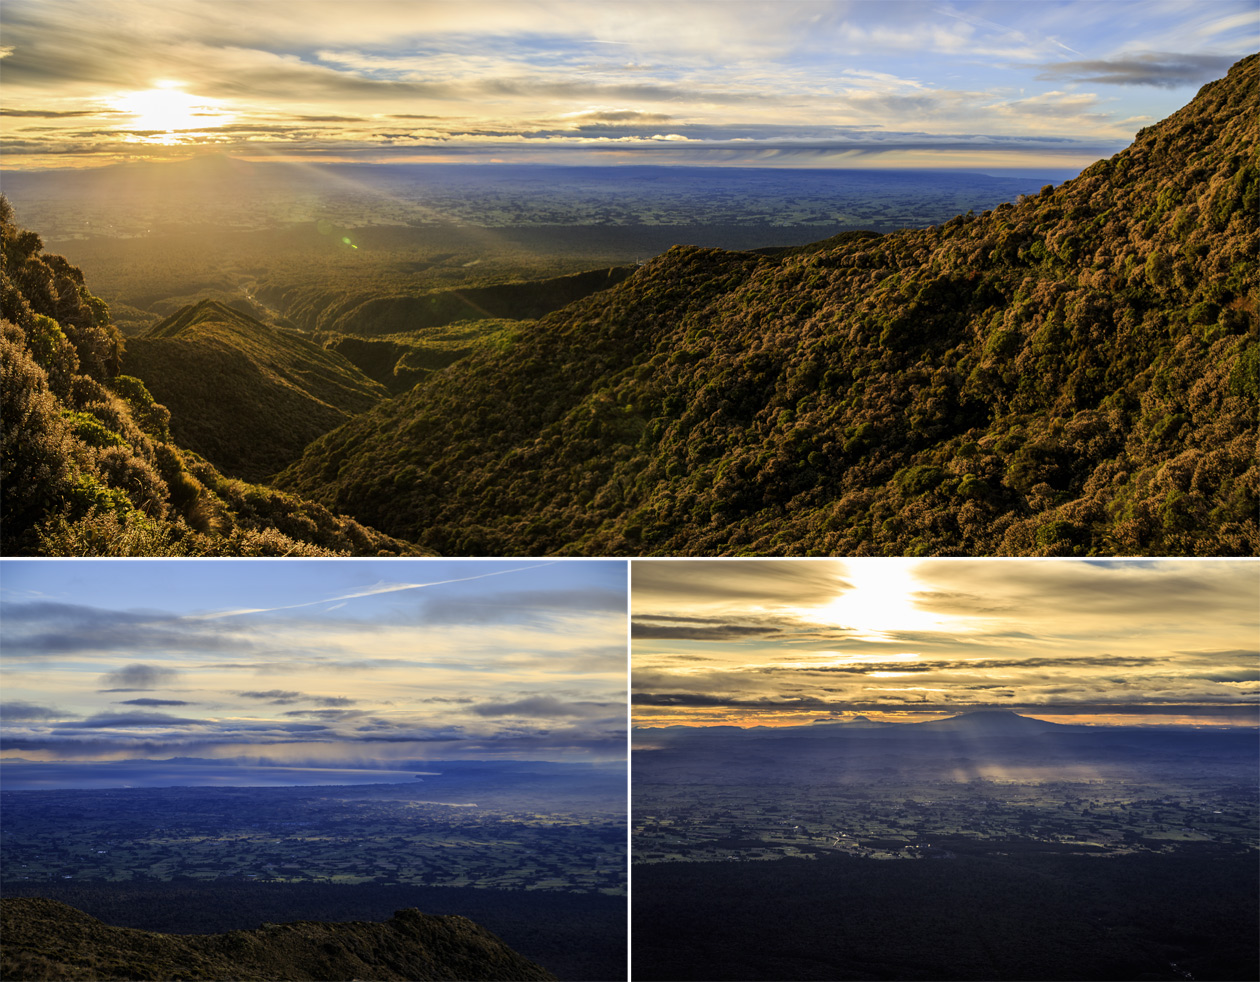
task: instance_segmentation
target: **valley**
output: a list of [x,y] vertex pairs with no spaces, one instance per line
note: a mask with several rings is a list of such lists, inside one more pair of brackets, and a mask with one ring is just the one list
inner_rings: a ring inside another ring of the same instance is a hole
[[[123,166],[88,174],[6,173],[6,192],[24,223],[40,230],[47,246],[81,267],[129,335],[202,298],[232,304],[268,323],[302,324],[292,295],[317,289],[324,297],[386,295],[534,280],[649,259],[680,243],[731,249],[796,246],[848,229],[893,230],[939,223],[968,210],[985,210],[1069,175],[1037,170],[1024,177],[992,177],[982,173],[660,167],[459,166],[455,165],[303,168],[210,158],[169,165]],[[365,322],[363,332],[383,333]]]

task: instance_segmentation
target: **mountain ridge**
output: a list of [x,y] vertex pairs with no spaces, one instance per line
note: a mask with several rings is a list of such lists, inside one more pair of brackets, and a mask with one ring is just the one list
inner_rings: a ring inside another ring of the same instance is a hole
[[218,301],[204,300],[181,308],[140,337],[128,339],[122,358],[123,371],[142,380],[155,399],[171,411],[171,432],[180,445],[195,451],[231,476],[259,482],[297,458],[309,442],[388,397],[385,387],[335,351],[324,348],[292,331],[270,327]]
[[463,554],[1244,555],[1259,552],[1255,401],[1260,389],[1260,353],[1255,340],[1257,289],[1255,118],[1259,56],[1249,56],[1171,117],[1140,132],[1129,148],[1041,195],[926,229],[847,239],[825,249],[780,256],[675,246],[615,286],[555,312],[519,332],[507,353],[478,353],[315,441],[276,483],[436,550]]
[[307,921],[263,925],[252,931],[235,931],[217,935],[166,935],[137,929],[112,927],[62,902],[40,898],[3,898],[4,977],[25,980],[194,979],[217,980],[245,979],[330,980],[365,979],[423,982],[430,980],[555,980],[555,976],[511,950],[490,932],[461,916],[426,915],[414,909],[398,910],[389,921],[332,923]]

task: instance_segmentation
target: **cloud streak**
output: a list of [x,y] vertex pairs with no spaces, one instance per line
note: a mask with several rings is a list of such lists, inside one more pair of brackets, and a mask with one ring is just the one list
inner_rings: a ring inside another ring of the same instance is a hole
[[[1,752],[44,760],[242,754],[261,752],[334,764],[447,754],[507,756],[529,752],[545,760],[625,756],[625,569],[621,561],[587,560],[522,563],[434,560],[314,562],[295,560],[279,568],[253,563],[104,565],[32,562],[5,566],[6,595],[35,598],[9,604],[0,629],[5,655],[0,677],[7,698],[0,717]],[[162,598],[160,610],[126,610],[129,599]],[[206,612],[254,611],[248,616],[203,617]]]

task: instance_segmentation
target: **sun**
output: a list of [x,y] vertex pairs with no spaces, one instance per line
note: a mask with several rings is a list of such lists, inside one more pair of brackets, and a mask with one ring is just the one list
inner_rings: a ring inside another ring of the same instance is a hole
[[195,96],[183,91],[183,83],[174,81],[160,81],[147,90],[124,93],[110,100],[114,108],[133,117],[125,125],[130,130],[153,131],[169,134],[175,131],[206,128],[210,116],[216,125],[225,121],[224,109],[214,100]]
[[871,558],[854,564],[850,571],[853,588],[825,607],[814,611],[815,616],[847,628],[855,638],[871,641],[888,641],[890,636],[912,632],[946,632],[956,634],[966,633],[973,628],[964,618],[943,615],[924,609],[915,597],[926,587],[915,575],[914,570],[902,560]]

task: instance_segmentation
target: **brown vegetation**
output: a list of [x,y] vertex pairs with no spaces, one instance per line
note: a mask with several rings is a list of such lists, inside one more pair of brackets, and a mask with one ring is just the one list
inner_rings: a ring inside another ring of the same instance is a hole
[[4,919],[3,977],[28,980],[192,979],[215,980],[409,980],[552,980],[556,977],[514,952],[489,932],[463,917],[425,915],[414,909],[399,910],[388,922],[266,924],[253,931],[237,931],[216,935],[171,935],[109,926],[65,904],[40,898],[11,898],[2,900]]
[[170,413],[137,377],[120,374],[123,340],[111,324],[107,306],[86,290],[81,272],[59,256],[44,254],[39,235],[18,228],[7,200],[0,196],[0,415],[2,421],[0,479],[4,520],[0,541],[4,554],[103,555],[294,555],[414,553],[413,547],[330,513],[325,507],[283,492],[228,479],[200,456],[177,445],[170,434]]
[[440,551],[453,553],[1234,555],[1258,552],[1257,374],[1256,98],[1260,58],[1253,55],[1172,117],[1139,133],[1132,147],[1056,189],[933,228],[874,237],[860,234],[777,255],[675,247],[614,288],[587,298],[522,329],[506,353],[480,352],[316,441],[277,482]]

